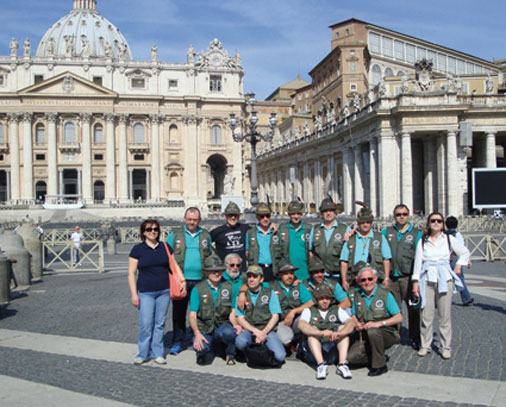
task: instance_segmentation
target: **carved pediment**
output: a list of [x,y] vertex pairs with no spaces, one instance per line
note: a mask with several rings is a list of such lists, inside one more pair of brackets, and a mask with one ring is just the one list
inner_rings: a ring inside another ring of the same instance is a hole
[[19,91],[17,95],[24,96],[66,96],[87,97],[94,96],[101,97],[106,96],[117,97],[118,94],[105,87],[98,85],[70,72],[66,72],[25,88]]
[[180,170],[184,170],[184,168],[179,162],[173,161],[171,161],[167,163],[164,168],[167,171]]
[[140,69],[133,69],[125,72],[125,75],[128,77],[151,77],[152,75],[149,71]]

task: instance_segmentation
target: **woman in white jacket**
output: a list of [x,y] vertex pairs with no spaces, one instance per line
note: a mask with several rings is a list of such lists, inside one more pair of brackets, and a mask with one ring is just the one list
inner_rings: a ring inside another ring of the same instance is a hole
[[[436,304],[438,312],[440,340],[440,352],[443,359],[449,359],[451,355],[451,339],[452,335],[451,316],[452,294],[463,287],[458,276],[461,272],[461,267],[468,264],[470,256],[468,249],[454,237],[445,233],[444,218],[438,211],[430,214],[427,220],[426,232],[417,244],[412,278],[413,282],[413,295],[421,297],[421,345],[418,355],[422,357],[427,355],[430,351],[433,335],[433,323]],[[459,257],[454,270],[450,268],[450,256],[453,251]]]

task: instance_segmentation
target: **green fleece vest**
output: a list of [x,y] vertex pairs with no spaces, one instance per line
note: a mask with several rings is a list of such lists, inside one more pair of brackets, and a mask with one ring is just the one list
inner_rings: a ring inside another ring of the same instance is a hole
[[[259,256],[259,251],[260,251],[257,239],[257,232],[256,227],[248,231],[248,264],[253,265],[258,264]],[[281,248],[279,236],[279,232],[273,232],[271,235],[270,244],[269,246],[272,264],[272,270],[275,276],[277,273],[278,263],[281,257]]]
[[278,296],[282,312],[280,320],[284,320],[289,311],[302,305],[300,298],[300,289],[297,287],[292,287],[287,297],[286,293],[282,287],[279,280],[277,280],[270,283],[270,287]]
[[[333,331],[340,325],[339,314],[339,307],[336,305],[331,305],[329,308],[325,318],[322,318],[321,314],[316,306],[310,307],[311,317],[310,325],[314,326],[321,331],[325,330],[329,330]],[[328,338],[322,338],[322,342],[328,342],[331,340]]]
[[408,276],[412,274],[415,254],[416,248],[415,244],[419,231],[418,229],[414,228],[410,231],[403,234],[399,242],[397,235],[397,231],[392,225],[386,229],[387,238],[392,254],[392,268],[398,272],[402,276]]
[[[184,227],[177,227],[172,230],[173,234],[173,248],[175,259],[183,272],[184,270],[184,265],[186,249],[186,239]],[[211,250],[209,244],[210,239],[210,235],[208,231],[202,228],[202,231],[199,235],[199,249],[202,268],[206,258],[211,255]]]
[[232,286],[229,282],[223,281],[221,283],[218,294],[218,299],[216,305],[210,288],[206,280],[197,284],[196,287],[199,297],[200,305],[199,310],[197,313],[197,321],[199,330],[203,333],[210,334],[214,329],[219,327],[229,321],[229,316],[231,311],[232,299]]
[[268,323],[272,316],[270,311],[269,306],[270,299],[272,295],[272,291],[270,287],[261,286],[259,295],[257,298],[256,304],[254,306],[253,304],[249,290],[248,290],[246,295],[245,314],[245,318],[247,322],[259,329],[263,329]]
[[[378,277],[381,282],[384,278],[383,257],[381,251],[382,234],[375,232],[369,243],[369,255],[367,261],[378,273]],[[355,281],[355,277],[359,270],[357,268],[354,264],[355,253],[357,241],[356,233],[348,240],[349,257],[347,278],[347,282],[350,284]]]
[[[278,231],[281,241],[281,257],[284,258],[289,259],[290,249],[290,229],[288,228],[288,224],[283,224],[279,226]],[[308,232],[303,235],[304,239],[306,254],[309,250],[309,234]],[[306,233],[306,226],[301,223],[304,230]]]
[[321,225],[314,225],[312,231],[313,231],[312,248],[313,253],[320,258],[324,265],[327,272],[331,275],[335,275],[340,273],[340,257],[344,242],[344,237],[347,228],[345,224],[338,223],[338,226],[333,230],[327,246],[324,229]]
[[[354,291],[353,300],[355,303],[355,310],[357,319],[362,323],[365,323],[371,321],[382,321],[388,319],[389,317],[387,313],[387,302],[389,291],[380,285],[377,285],[377,290],[372,300],[369,308],[366,307],[365,302],[365,298],[359,290]],[[394,333],[398,331],[393,327],[385,327],[384,329],[388,330]]]

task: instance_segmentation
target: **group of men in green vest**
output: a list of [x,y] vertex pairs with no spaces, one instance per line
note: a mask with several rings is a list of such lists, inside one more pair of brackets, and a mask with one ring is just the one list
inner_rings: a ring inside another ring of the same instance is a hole
[[[197,364],[210,364],[216,354],[221,354],[229,364],[235,363],[237,350],[244,351],[252,344],[265,344],[278,363],[283,363],[288,352],[298,347],[297,356],[316,366],[318,379],[324,379],[328,372],[328,365],[338,362],[337,374],[347,379],[352,377],[347,365],[370,367],[369,375],[376,376],[385,373],[387,369],[384,352],[399,339],[398,330],[402,321],[400,306],[402,301],[407,302],[410,291],[409,284],[416,244],[422,233],[409,224],[409,210],[404,204],[394,208],[395,224],[379,233],[372,230],[373,213],[364,203],[357,216],[358,229],[348,227],[337,220],[338,207],[328,197],[319,205],[323,223],[310,227],[301,221],[304,210],[302,202],[292,201],[288,206],[289,222],[278,227],[271,223],[269,205],[260,203],[256,210],[258,223],[255,228],[246,230],[245,253],[230,253],[224,257],[213,254],[209,233],[199,227],[200,212],[190,207],[185,214],[185,226],[170,234],[167,241],[173,247],[175,256],[186,277],[189,295],[190,325],[194,334],[193,346],[197,354]],[[410,341],[415,349],[419,343],[418,313],[408,307]],[[184,333],[183,306],[174,318],[175,344],[181,344],[176,341],[177,328]],[[178,354],[183,349],[171,349],[170,354]],[[245,268],[244,257],[248,265],[245,274],[239,271]],[[188,240],[199,240],[189,245]],[[349,340],[354,331],[355,340]],[[184,307],[185,315],[188,299]]]

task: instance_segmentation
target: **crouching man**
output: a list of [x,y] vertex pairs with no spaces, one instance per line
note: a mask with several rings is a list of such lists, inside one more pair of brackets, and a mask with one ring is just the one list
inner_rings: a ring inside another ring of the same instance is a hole
[[263,271],[259,266],[253,265],[247,269],[247,287],[241,287],[240,291],[246,295],[246,300],[243,311],[236,307],[235,312],[238,323],[245,330],[236,337],[235,344],[238,350],[244,351],[253,341],[257,344],[265,343],[268,349],[273,352],[275,360],[280,364],[284,362],[286,355],[285,350],[274,330],[279,320],[281,309],[277,294],[270,287],[261,285],[264,279],[263,275]]
[[378,376],[388,371],[384,352],[395,343],[399,337],[395,326],[402,323],[402,315],[393,295],[386,289],[378,283],[378,272],[370,266],[364,266],[358,271],[357,280],[359,288],[353,293],[352,302],[353,317],[359,337],[353,344],[348,355],[349,364],[370,367],[369,376]]
[[197,354],[197,364],[202,365],[211,364],[215,356],[216,345],[224,343],[227,364],[234,364],[236,350],[235,345],[236,333],[241,332],[242,328],[237,324],[234,312],[236,297],[231,283],[222,280],[225,267],[217,256],[213,255],[205,259],[204,266],[205,280],[199,283],[193,288],[190,298],[190,325],[194,334],[194,341],[193,346]]
[[354,320],[341,308],[334,303],[334,294],[329,286],[322,284],[313,289],[313,296],[316,304],[309,308],[303,309],[298,326],[300,331],[306,336],[302,343],[302,357],[308,364],[317,366],[316,378],[320,380],[325,379],[328,374],[328,365],[334,364],[339,361],[336,373],[346,379],[351,379],[352,375],[347,365],[347,359],[349,344],[349,335],[353,332],[355,325]]

